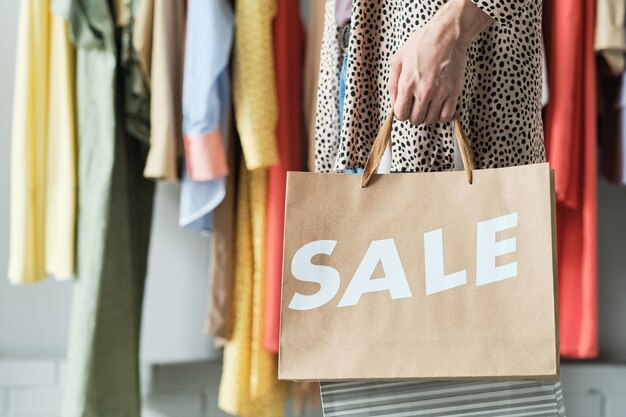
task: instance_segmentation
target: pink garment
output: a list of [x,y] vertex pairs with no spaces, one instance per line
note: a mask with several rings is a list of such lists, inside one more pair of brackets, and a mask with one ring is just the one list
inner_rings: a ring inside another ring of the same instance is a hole
[[188,174],[190,178],[195,181],[208,181],[227,176],[229,172],[221,131],[217,130],[198,135],[192,135],[188,134],[184,136],[184,143]]

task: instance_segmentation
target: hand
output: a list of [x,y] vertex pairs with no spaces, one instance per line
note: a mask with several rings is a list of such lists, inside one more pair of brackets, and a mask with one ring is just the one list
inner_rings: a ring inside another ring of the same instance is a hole
[[466,52],[473,39],[494,21],[469,0],[449,0],[435,15],[431,20],[411,35],[405,43],[392,58],[392,64],[388,88],[391,95],[395,115],[398,120],[410,120],[412,124],[417,125],[424,123],[431,124],[441,121],[446,122],[453,118],[457,102],[462,89],[464,73],[467,61]]

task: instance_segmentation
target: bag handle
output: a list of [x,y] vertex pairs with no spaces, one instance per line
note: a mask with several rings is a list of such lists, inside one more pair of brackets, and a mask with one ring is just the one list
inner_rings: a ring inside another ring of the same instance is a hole
[[[383,155],[391,139],[392,126],[394,118],[394,113],[392,108],[379,131],[368,156],[362,177],[361,187],[364,188],[368,185],[374,175],[377,171]],[[470,142],[463,130],[457,113],[454,114],[454,134],[459,146],[460,153],[463,161],[466,177],[469,184],[472,184],[473,179],[472,172],[475,168],[475,166]]]

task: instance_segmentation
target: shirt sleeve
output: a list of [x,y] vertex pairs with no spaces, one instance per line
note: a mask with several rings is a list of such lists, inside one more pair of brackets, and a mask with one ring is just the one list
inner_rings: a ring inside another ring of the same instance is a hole
[[224,130],[229,123],[230,95],[230,84],[228,67],[232,44],[234,29],[233,13],[227,1],[209,2],[198,0],[189,2],[183,84],[183,118],[184,142],[187,172],[191,180],[199,181],[209,181],[228,175],[228,170]]
[[510,22],[513,18],[524,10],[531,1],[538,1],[536,0],[472,0],[473,3],[493,19],[499,22]]

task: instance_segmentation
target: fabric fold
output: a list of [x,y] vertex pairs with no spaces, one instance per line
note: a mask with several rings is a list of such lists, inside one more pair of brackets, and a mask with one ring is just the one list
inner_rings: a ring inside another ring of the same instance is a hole
[[182,87],[183,57],[185,30],[185,1],[143,0],[139,5],[133,37],[133,45],[138,55],[144,75],[150,84],[150,122],[151,126],[150,147],[144,173],[145,178],[170,181],[178,179],[178,159],[183,155],[182,128]]
[[232,46],[234,27],[233,12],[229,3],[224,0],[209,2],[198,0],[189,0],[183,84],[183,113],[184,147],[186,160],[181,187],[179,225],[205,233],[213,228],[213,211],[223,200],[226,192],[225,181],[228,171],[226,150],[228,146],[225,142],[230,137],[231,119],[231,91],[228,65]]
[[247,168],[251,170],[268,167],[278,162],[278,153],[276,139],[276,131],[278,112],[273,52],[271,48],[272,42],[272,23],[277,11],[276,0],[238,0],[235,5],[236,27],[233,56],[233,99],[236,123]]
[[189,178],[196,181],[209,181],[213,179],[226,176],[229,172],[225,149],[221,132],[218,130],[213,131],[196,135],[192,134],[185,134],[184,139],[186,161]]
[[8,276],[11,283],[35,283],[51,275],[59,279],[72,278],[75,273],[76,184],[76,146],[74,90],[75,86],[75,51],[70,43],[64,18],[53,13],[49,3],[36,0],[21,1],[19,21],[11,140],[10,245]]
[[[76,89],[77,129],[79,142],[78,175],[79,180],[77,246],[77,279],[74,285],[61,411],[63,417],[80,417],[139,416],[141,411],[139,371],[139,343],[143,294],[151,225],[154,184],[142,177],[146,150],[138,140],[127,136],[123,119],[123,94],[115,94],[125,88],[113,21],[108,0],[55,0],[66,15],[76,42]],[[94,28],[102,42],[83,42],[82,36],[92,37],[84,28]]]
[[301,69],[304,61],[304,30],[301,22],[297,3],[287,0],[278,0],[278,11],[274,23],[274,57],[277,84],[278,106],[278,123],[276,133],[279,156],[279,162],[271,167],[268,173],[267,244],[264,325],[263,345],[270,351],[278,353],[280,318],[283,243],[286,181],[287,171],[298,171],[303,169],[302,146],[302,73]]
[[597,152],[596,65],[593,47],[594,38],[595,0],[575,1],[552,0],[544,4],[544,15],[550,99],[546,107],[545,128],[547,158],[555,172],[555,188],[557,200],[557,231],[559,270],[559,310],[561,355],[574,358],[594,358],[598,352],[597,329],[597,207],[596,193],[597,181]]

